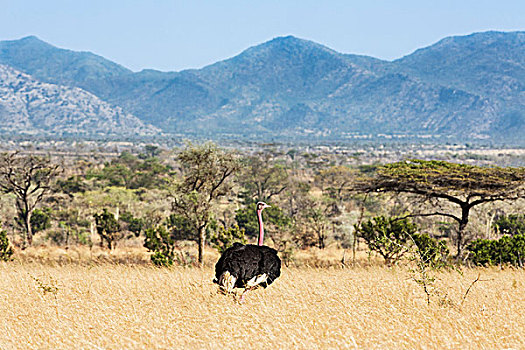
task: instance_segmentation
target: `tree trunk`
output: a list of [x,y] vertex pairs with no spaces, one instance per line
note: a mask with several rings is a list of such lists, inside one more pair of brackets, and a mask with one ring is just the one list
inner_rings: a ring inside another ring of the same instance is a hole
[[204,225],[200,227],[199,228],[198,249],[198,262],[200,267],[204,266],[203,265],[203,257],[206,234],[205,225]]
[[28,207],[27,202],[23,202],[23,207],[20,205],[18,206],[19,210],[19,214],[18,212],[19,217],[23,223],[23,229],[25,237],[24,236],[23,249],[27,246],[31,246],[32,244],[32,239],[33,237],[31,225],[31,214],[32,214]]
[[352,261],[354,265],[356,260],[357,242],[358,242],[357,238],[357,230],[354,230],[353,234],[352,249]]
[[24,214],[25,218],[24,219],[24,223],[26,234],[27,242],[30,247],[32,244],[33,236],[31,224],[31,214],[29,211]]
[[320,232],[319,234],[318,232],[318,245],[319,249],[324,249],[325,247],[325,237],[324,233]]
[[457,237],[457,259],[459,260],[462,252],[464,236],[464,232],[469,220],[469,215],[470,207],[467,203],[467,205],[462,205],[462,213],[461,220],[459,223],[459,225]]

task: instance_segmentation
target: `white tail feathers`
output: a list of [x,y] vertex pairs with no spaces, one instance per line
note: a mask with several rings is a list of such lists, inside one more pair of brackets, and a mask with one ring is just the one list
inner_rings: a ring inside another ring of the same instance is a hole
[[267,281],[268,275],[266,274],[261,274],[249,280],[246,284],[247,287],[253,287],[257,286],[262,283]]
[[220,277],[218,283],[220,288],[223,292],[228,294],[232,292],[235,285],[237,279],[227,271],[225,271]]

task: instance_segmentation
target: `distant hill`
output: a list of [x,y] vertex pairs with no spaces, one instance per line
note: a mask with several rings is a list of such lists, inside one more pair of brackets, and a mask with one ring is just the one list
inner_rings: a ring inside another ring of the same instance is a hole
[[81,89],[40,82],[28,75],[15,70],[9,66],[0,65],[0,133],[71,135],[105,135],[128,136],[141,136],[158,134],[159,130],[142,122],[137,118],[118,107],[112,107],[92,94]]
[[427,81],[457,88],[488,97],[494,95],[499,98],[520,98],[521,103],[525,103],[525,45],[525,32],[506,33],[498,32],[486,32],[463,36],[448,37],[429,47],[420,49],[409,55],[395,61],[394,64],[407,72]]
[[166,132],[215,136],[222,134],[232,134],[262,138],[297,137],[324,137],[338,139],[360,134],[383,134],[450,137],[463,140],[485,139],[518,143],[523,142],[525,129],[525,32],[485,32],[465,36],[451,37],[392,62],[365,56],[343,54],[316,43],[291,36],[280,37],[248,49],[237,56],[200,69],[177,72],[163,72],[148,70],[134,73],[95,54],[58,49],[33,37],[12,41],[0,42],[0,61],[44,81],[82,88],[136,116],[146,123],[151,123]]
[[8,65],[16,69],[31,75],[36,78],[45,82],[71,86],[84,87],[95,81],[121,75],[133,73],[128,69],[102,57],[89,52],[77,52],[58,48],[43,41],[34,36],[29,36],[19,40],[5,41],[0,41],[0,64]]

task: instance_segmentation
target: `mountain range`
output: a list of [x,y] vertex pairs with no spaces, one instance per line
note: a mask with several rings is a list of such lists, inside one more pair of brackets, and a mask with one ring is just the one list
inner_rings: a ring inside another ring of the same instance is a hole
[[340,139],[379,134],[466,140],[479,139],[523,143],[525,132],[525,32],[485,32],[462,36],[449,37],[394,61],[387,61],[365,56],[340,53],[320,44],[291,36],[279,37],[248,49],[235,57],[198,69],[170,72],[147,70],[135,72],[93,53],[72,51],[55,47],[33,36],[11,41],[0,41],[0,120],[3,126],[0,130],[28,130],[70,134],[103,133],[135,135],[171,133],[212,137],[231,135],[264,139],[307,137]]

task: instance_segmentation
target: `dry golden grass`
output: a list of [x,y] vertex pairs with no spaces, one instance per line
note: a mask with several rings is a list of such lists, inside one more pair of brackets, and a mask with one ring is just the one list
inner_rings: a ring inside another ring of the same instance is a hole
[[[106,264],[147,265],[151,264],[150,256],[147,250],[141,245],[129,247],[120,247],[112,251],[95,246],[91,248],[84,246],[72,246],[68,248],[52,246],[36,246],[23,250],[17,249],[15,257],[17,261],[27,263],[38,263],[52,266],[73,264],[82,265]],[[348,249],[345,254],[342,249],[334,247],[330,247],[322,250],[315,248],[311,248],[307,250],[298,250],[293,255],[293,261],[289,263],[289,267],[341,267],[341,261],[344,255],[347,265],[352,259],[352,253]],[[220,256],[215,249],[207,248],[204,254],[204,265],[212,268]],[[358,250],[357,255],[360,265],[382,264],[382,260],[377,258],[369,259],[367,251],[363,250]],[[196,244],[186,243],[182,250],[190,253],[194,258],[197,254],[197,248]]]
[[[248,348],[281,349],[295,348],[306,349],[378,348],[399,349],[436,348],[507,349],[525,348],[525,272],[521,270],[474,269],[465,271],[463,275],[453,272],[439,274],[436,286],[445,298],[442,304],[436,296],[428,306],[423,289],[412,280],[407,269],[373,266],[344,269],[284,268],[281,278],[268,288],[248,293],[245,305],[236,304],[233,297],[217,294],[217,287],[211,281],[214,273],[210,267],[160,269],[144,265],[97,264],[90,266],[80,264],[52,265],[18,260],[10,263],[0,263],[0,349],[124,349],[147,348],[176,349],[244,349]],[[463,294],[480,272],[482,281],[474,283],[462,306]]]

